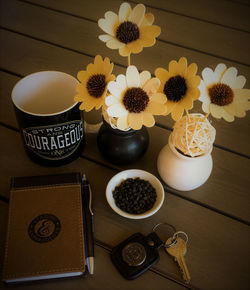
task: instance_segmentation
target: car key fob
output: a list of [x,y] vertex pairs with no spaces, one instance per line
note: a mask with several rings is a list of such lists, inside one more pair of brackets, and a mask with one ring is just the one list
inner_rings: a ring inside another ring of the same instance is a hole
[[138,277],[159,261],[159,256],[158,249],[163,246],[163,242],[159,238],[155,232],[151,232],[147,237],[140,233],[136,233],[131,236],[121,243],[112,249],[111,254],[111,258],[113,263],[125,279],[131,280]]

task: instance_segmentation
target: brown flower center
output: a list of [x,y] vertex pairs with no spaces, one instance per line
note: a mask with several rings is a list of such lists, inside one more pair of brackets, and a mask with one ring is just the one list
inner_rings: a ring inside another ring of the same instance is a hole
[[126,91],[126,92],[123,99],[123,103],[126,109],[131,113],[139,113],[143,111],[144,111],[147,106],[149,101],[149,97],[145,91],[140,88],[131,88]]
[[211,101],[211,103],[215,104],[219,106],[224,106],[229,104],[232,103],[234,96],[234,94],[231,88],[227,85],[222,83],[219,83],[214,85],[210,88],[208,90]]
[[139,29],[137,25],[136,24],[129,21],[127,21],[120,24],[116,31],[116,36],[121,42],[126,44],[134,41],[138,39],[140,35]]
[[106,80],[105,75],[101,74],[93,74],[88,80],[86,85],[89,95],[94,96],[92,97],[98,98],[102,96],[104,92],[106,85]]
[[177,76],[176,76],[169,78],[167,82],[165,83],[164,90],[163,90],[168,100],[170,100],[174,102],[178,102],[185,96],[187,89],[187,87],[185,79],[179,75]]

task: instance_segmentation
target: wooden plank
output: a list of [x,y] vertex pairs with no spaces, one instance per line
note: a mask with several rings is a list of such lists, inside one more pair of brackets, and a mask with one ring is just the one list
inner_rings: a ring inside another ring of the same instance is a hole
[[[155,23],[161,27],[162,31],[159,39],[178,45],[208,53],[243,63],[250,65],[248,53],[250,46],[250,39],[249,34],[241,31],[237,31],[229,28],[202,21],[192,18],[157,9],[153,9],[156,4],[151,1],[145,1],[148,5],[153,7],[146,9],[155,15]],[[62,9],[68,13],[79,15],[82,17],[89,18],[96,20],[104,16],[104,13],[108,10],[118,12],[119,6],[122,2],[111,0],[105,2],[105,8],[100,0],[91,1],[87,6],[87,10],[83,7],[83,3],[79,0],[73,3],[68,1],[60,2],[40,1],[38,3],[61,10]],[[201,7],[202,3],[186,3],[186,14],[200,6],[200,10],[206,10],[205,7]],[[215,4],[214,10],[216,10],[227,6],[223,3],[225,5]],[[208,1],[205,6],[213,7]],[[246,16],[248,15],[245,10],[242,9]],[[249,17],[246,17],[247,21],[249,23]],[[240,19],[243,15],[238,15]],[[38,1],[33,0],[35,4]],[[250,30],[250,23],[248,28]]]
[[[123,218],[114,213],[108,205],[105,199],[105,188],[109,179],[117,172],[81,158],[70,164],[56,168],[47,168],[34,164],[25,156],[20,139],[17,132],[0,127],[0,136],[5,136],[7,146],[0,149],[1,155],[9,155],[8,162],[4,171],[0,176],[1,192],[5,192],[5,185],[11,176],[31,175],[66,172],[78,170],[84,171],[89,178],[94,196],[95,222],[95,238],[111,247],[117,244],[131,234],[137,231],[147,235],[158,222],[167,222],[174,225],[177,229],[186,231],[190,239],[186,259],[192,278],[192,287],[207,289],[246,289],[250,282],[248,267],[250,255],[249,247],[250,239],[249,227],[239,222],[170,194],[166,194],[165,202],[159,212],[147,220],[131,220]],[[112,268],[110,261],[97,250],[96,261],[101,264],[97,269],[96,276],[93,277],[93,284],[96,278],[104,282],[103,277],[107,276],[109,271],[114,277],[116,284],[107,285],[114,288],[120,283],[126,283]],[[158,270],[164,275],[180,280],[180,276],[177,266],[162,248],[160,261],[153,269]],[[164,285],[164,289],[173,287],[161,282],[159,277],[155,275],[150,279],[155,279],[155,289],[162,289],[157,285]],[[159,233],[162,239],[167,238],[171,233],[163,229]],[[103,266],[104,276],[99,277],[99,271]],[[147,281],[142,282],[143,277],[135,281],[144,285]]]
[[[143,0],[139,1],[135,0],[132,4],[133,7],[135,2],[143,3],[148,7],[147,9],[155,13],[155,9],[152,9],[152,7],[167,11],[167,12],[181,16],[197,19],[201,21],[205,21],[240,30],[246,31],[250,31],[250,22],[249,18],[250,8],[225,0],[216,1],[216,0],[209,1],[203,0],[198,1],[196,0],[177,0],[179,1],[171,0],[167,1],[163,0],[157,0],[152,2],[151,0]],[[86,5],[82,10],[83,4],[81,0],[74,0],[69,3],[67,0],[62,0],[59,2],[55,0],[31,0],[30,2],[62,11],[80,16],[87,15],[89,19],[95,20],[103,14],[103,9],[101,5],[96,5],[93,11],[92,6]],[[116,0],[110,0],[106,2],[107,11],[111,7],[113,7],[117,10],[121,2],[117,0],[118,4],[115,3]],[[248,0],[245,1],[249,3]]]
[[[133,289],[141,289],[141,284],[145,285],[143,289],[151,289],[150,282],[153,280],[158,290],[159,289],[167,289],[164,287],[169,287],[169,289],[186,289],[186,288],[160,276],[151,271],[146,272],[141,279],[139,279],[131,282],[121,278],[121,277],[117,270],[112,266],[108,251],[97,245],[95,248],[96,259],[95,260],[95,275],[92,277],[78,278],[67,280],[63,280],[51,281],[29,285],[29,289],[90,289],[115,289],[115,285],[119,285],[119,289],[123,289],[125,290],[129,287],[133,287]],[[8,204],[4,203],[0,201],[0,247],[0,268],[2,269],[5,242],[6,230],[8,208]],[[27,289],[27,285],[23,286],[14,286],[10,289]],[[112,277],[112,279],[107,279],[107,277]]]
[[[5,69],[24,75],[37,71],[44,70],[61,70],[76,76],[77,72],[85,67],[90,62],[94,60],[90,57],[60,48],[41,42],[21,36],[17,34],[11,33],[4,30],[0,30],[2,39],[6,39],[2,44],[0,60],[0,66]],[[245,154],[250,155],[250,149],[249,145],[250,141],[250,137],[248,133],[250,129],[250,114],[248,113],[245,119],[238,118],[232,123],[227,123],[226,121],[213,119],[212,121],[217,131],[216,143],[233,150]],[[170,115],[165,117],[157,117],[157,121],[161,124],[169,126],[173,125]],[[124,73],[124,69],[116,65],[113,73]],[[200,102],[197,101],[193,111],[197,112],[201,112],[200,106]],[[18,44],[19,49],[15,50]],[[62,63],[61,59],[65,59]]]
[[[249,160],[245,158],[230,153],[217,148],[213,149],[214,168],[210,179],[201,187],[188,193],[184,192],[179,193],[181,195],[203,203],[237,217],[250,221],[249,202],[248,189],[249,183],[247,172],[249,172]],[[136,163],[132,164],[133,167],[149,170],[157,174],[156,164],[157,156],[161,149],[167,142],[169,134],[169,131],[155,127],[150,130],[151,138],[150,147],[148,152],[141,160]],[[1,107],[4,108],[4,114],[0,121],[12,126],[16,126],[13,110],[9,97],[12,87],[8,87],[4,95],[0,97]],[[89,157],[95,159],[105,162],[101,156],[96,146],[96,136],[89,134],[87,140],[88,143],[84,154]],[[1,76],[6,89],[7,88],[9,75],[4,73]],[[30,49],[32,48],[35,41],[28,41],[25,46]],[[227,185],[227,180],[231,180],[232,186]],[[28,50],[30,56],[35,55],[35,53]],[[18,55],[13,52],[13,57],[18,59]],[[18,65],[21,69],[25,69],[25,66]],[[26,64],[29,70],[28,60],[26,58]],[[14,60],[13,67],[18,64]],[[123,168],[130,168],[131,165],[128,166]],[[234,134],[238,134],[235,129]],[[10,114],[5,112],[13,112]],[[207,195],[203,193],[207,191]],[[228,199],[228,203],[224,201]],[[70,63],[70,58],[67,59]],[[68,55],[64,55],[66,58]]]
[[[207,1],[205,0],[181,0],[177,1],[173,0],[168,1],[160,0],[154,1],[153,3],[149,0],[145,0],[139,1],[135,0],[135,2],[142,3],[146,5],[155,7],[186,16],[188,17],[192,17],[196,19],[203,20],[217,24],[245,31],[250,31],[250,22],[249,18],[250,8],[240,4],[233,1],[223,0],[218,1],[216,0]],[[244,1],[249,3],[248,0]],[[242,2],[240,1],[234,1],[236,2]]]
[[0,274],[2,274],[3,265],[4,255],[4,250],[6,238],[7,223],[8,215],[8,204],[2,201],[0,201],[0,270]]

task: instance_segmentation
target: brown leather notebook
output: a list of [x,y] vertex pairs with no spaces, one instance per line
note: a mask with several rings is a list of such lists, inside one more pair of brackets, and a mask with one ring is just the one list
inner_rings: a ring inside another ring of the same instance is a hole
[[46,279],[77,276],[81,275],[85,273],[85,257],[84,236],[81,187],[81,173],[72,173],[68,174],[13,178],[11,186],[8,227],[6,243],[4,268],[3,277],[4,282],[9,283],[23,282]]

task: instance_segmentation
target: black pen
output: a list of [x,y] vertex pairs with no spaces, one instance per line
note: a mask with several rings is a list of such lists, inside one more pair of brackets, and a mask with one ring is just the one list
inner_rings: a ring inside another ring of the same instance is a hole
[[86,254],[86,260],[89,272],[91,275],[94,274],[94,238],[93,234],[94,230],[93,225],[93,215],[92,197],[93,199],[92,193],[89,182],[88,181],[85,174],[83,174],[82,184],[83,188],[84,207],[85,225],[86,234],[86,238],[85,240],[87,249]]

